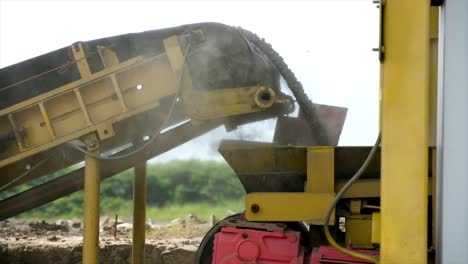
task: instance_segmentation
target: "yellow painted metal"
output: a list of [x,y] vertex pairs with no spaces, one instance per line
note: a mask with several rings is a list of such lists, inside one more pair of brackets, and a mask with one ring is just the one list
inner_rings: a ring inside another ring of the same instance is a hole
[[[380,191],[381,183],[380,179],[363,179],[355,182],[345,193],[342,198],[376,198],[380,197]],[[433,185],[433,179],[428,177],[428,195],[432,195],[434,190]],[[338,180],[335,185],[335,192],[339,191],[344,185],[347,182],[343,180]]]
[[103,70],[92,75],[92,77],[87,78],[83,78],[65,85],[58,88],[42,94],[28,100],[23,101],[19,103],[5,109],[0,110],[0,116],[6,115],[9,113],[17,111],[31,106],[45,100],[73,90],[73,89],[81,87],[85,85],[90,84],[99,80],[104,79],[109,75],[113,73],[122,72],[126,71],[129,68],[148,60],[149,59],[140,56],[128,60],[116,66]]
[[261,108],[267,108],[271,107],[274,103],[276,98],[276,94],[274,90],[272,88],[268,87],[260,87],[260,88],[256,90],[254,97],[254,101],[256,105],[257,106]]
[[[0,111],[0,116],[7,115],[8,120],[0,117],[0,121],[7,123],[0,126],[2,135],[12,130],[15,134],[18,147],[15,152],[14,146],[0,154],[0,167],[22,159],[86,134],[110,123],[118,121],[159,106],[157,99],[171,93],[167,88],[170,84],[165,77],[172,72],[170,68],[166,66],[167,71],[159,71],[163,75],[160,86],[166,84],[165,88],[155,94],[143,92],[146,96],[147,100],[142,100],[131,111],[124,113],[118,103],[113,100],[113,88],[108,76],[114,73],[120,78],[130,79],[128,73],[134,67],[139,68],[140,64],[157,63],[154,58],[146,61],[141,58],[135,58],[109,69],[106,69],[87,78],[71,83],[8,108]],[[127,92],[126,97],[131,99],[131,94],[136,92]],[[128,81],[120,81],[125,84],[128,88]],[[144,79],[149,77],[137,75]],[[133,83],[134,87],[138,82]],[[21,129],[25,133],[20,133]],[[146,89],[149,91],[154,89]]]
[[[189,114],[194,122],[201,121],[205,121],[228,116],[244,114],[258,112],[273,105],[273,103],[282,103],[283,101],[278,99],[272,88],[262,86],[225,88],[217,90],[203,91],[205,90],[194,90],[192,84],[190,72],[184,62],[184,55],[177,36],[167,38],[163,41],[165,49],[167,53],[168,59],[173,71],[179,76],[182,67],[186,67],[184,70],[181,81],[183,85],[180,94]],[[268,91],[270,96],[268,102],[258,103],[260,101],[258,97],[262,91]]]
[[[342,198],[367,198],[380,197],[380,179],[364,179],[356,181],[344,194]],[[335,191],[337,192],[346,184],[346,180],[341,180],[336,182],[335,187]]]
[[78,42],[72,45],[72,52],[81,77],[84,78],[91,76],[91,71],[88,62],[87,63],[86,53],[82,42]]
[[[252,221],[303,221],[309,224],[317,225],[322,224],[325,218],[325,212],[335,196],[332,194],[294,193],[280,192],[282,193],[249,193],[246,197],[246,216],[247,220]],[[330,220],[330,224],[334,224],[334,213]]]
[[40,125],[44,124],[49,132],[52,139],[55,139],[56,137],[55,133],[51,125],[50,120],[48,116],[45,108],[43,102],[40,102],[39,105],[40,110],[42,115],[42,119],[45,121]]
[[429,91],[429,19],[430,1],[420,0],[411,1],[403,0],[386,1],[384,13],[384,32],[385,60],[382,66],[383,73],[382,88],[382,111],[381,196],[381,263],[385,264],[394,263],[410,263],[415,264],[427,262],[428,165]]
[[98,52],[103,63],[105,68],[108,68],[119,64],[120,62],[116,53],[110,48],[105,47],[101,46],[98,46]]
[[[20,151],[24,150],[24,147],[23,140],[20,136],[19,130],[13,117],[12,113],[8,113],[7,115],[8,119],[3,119],[10,124],[5,125],[2,127],[7,129],[4,131],[13,131],[15,136],[18,147],[19,152]],[[7,151],[7,153],[11,154],[11,151]],[[13,148],[14,150],[16,149],[14,148]]]
[[365,249],[369,249],[374,247],[371,240],[372,234],[372,217],[369,215],[365,215],[353,214],[346,217],[346,224],[345,241],[346,245],[353,247],[351,248]]
[[84,102],[83,97],[81,93],[80,89],[76,88],[74,90],[79,106],[84,118],[86,125],[91,126],[92,124],[91,118],[90,118],[88,110],[85,103]]
[[373,213],[372,214],[372,231],[371,242],[374,244],[380,244],[381,240],[381,213],[379,212],[375,212]]
[[334,194],[335,189],[334,188],[334,147],[307,147],[307,180],[305,188],[305,192],[316,193],[327,193]]
[[[186,103],[191,101],[191,99],[187,93],[191,91],[193,87],[192,86],[192,82],[190,70],[188,68],[187,64],[184,64],[184,54],[179,42],[177,36],[173,36],[168,38],[164,39],[163,43],[166,51],[169,63],[173,71],[177,77],[181,76],[183,78],[180,80],[181,84],[181,90],[177,92],[181,95],[181,97],[183,102]],[[182,69],[184,69],[182,76],[181,73]]]
[[[169,61],[171,66],[174,71],[178,73],[181,70],[184,65],[183,60],[184,62],[184,55],[179,43],[178,38],[177,36],[173,36],[163,40],[163,42],[166,52],[168,55]],[[187,72],[187,76],[190,76],[190,72]]]
[[146,219],[146,196],[147,192],[146,175],[147,166],[146,162],[137,165],[134,169],[134,178],[133,201],[133,234],[132,257],[132,264],[145,264],[145,241]]
[[[364,180],[359,180],[350,187],[350,188],[343,196],[344,199],[357,198],[376,198],[380,197],[380,187],[381,183],[379,179],[362,179]],[[268,195],[274,194],[272,197],[278,200],[286,200],[290,198],[289,193],[268,193]],[[340,180],[335,183],[335,190],[339,191],[346,182],[347,181]],[[432,194],[433,189],[431,186],[432,182],[432,178],[429,178],[429,183],[428,194]],[[256,197],[246,204],[246,208],[250,208],[248,204],[253,204]],[[294,218],[294,215],[287,219],[294,219],[292,221],[302,221],[298,218]],[[261,217],[262,221],[267,221],[265,215]],[[259,199],[263,200],[261,201],[268,199],[263,197]],[[313,210],[322,210],[319,208],[313,208]],[[296,216],[302,213],[301,212],[297,212]],[[310,222],[310,224],[314,224],[316,222]],[[274,213],[281,214],[278,211]],[[286,194],[283,198],[282,194]],[[274,205],[274,201],[270,203]],[[249,197],[250,194],[246,196]],[[306,210],[311,210],[307,208]]]
[[361,209],[362,205],[362,204],[361,200],[357,199],[354,199],[350,201],[350,212],[353,214],[360,214]]
[[184,101],[187,107],[187,109],[192,119],[204,121],[228,116],[259,112],[265,108],[270,107],[277,102],[279,103],[284,102],[276,98],[274,94],[271,95],[270,104],[266,107],[260,106],[256,103],[257,99],[256,94],[257,96],[259,90],[271,89],[272,88],[261,86],[252,86],[254,87],[233,88],[229,88],[211,91],[199,91],[191,90],[183,92]]
[[[76,132],[71,132],[68,134],[64,135],[60,138],[46,144],[45,145],[45,141],[35,141],[43,143],[35,147],[31,147],[27,149],[23,147],[24,152],[17,153],[13,156],[4,160],[0,160],[0,167],[4,166],[13,162],[27,157],[48,149],[77,138],[83,135],[100,129],[102,127],[99,125],[84,128]],[[126,113],[112,119],[113,122],[116,122],[145,111],[147,111],[156,107],[160,105],[158,103],[146,105],[137,110]],[[36,120],[33,122],[39,122],[42,120],[34,118],[29,120]],[[71,123],[78,120],[67,120],[67,123]],[[106,123],[102,123],[103,127],[107,125]],[[81,125],[79,123],[74,125]],[[40,124],[37,125],[40,126]]]
[[[112,49],[103,47],[102,46],[98,46],[98,52],[100,56],[105,68],[107,68],[118,65],[120,62],[117,55]],[[111,74],[110,77],[114,90],[115,94],[116,94],[120,104],[123,112],[129,111],[128,110],[128,108],[125,102],[125,100],[122,94],[122,90],[119,84],[115,75],[116,74]]]
[[99,248],[99,220],[100,198],[100,160],[87,155],[85,157],[85,168],[84,191],[84,213],[83,244],[83,264],[98,264]]
[[[120,63],[115,53],[108,48],[99,48],[98,51],[106,68],[97,73],[90,73],[82,43],[74,44],[72,48],[82,79],[68,84],[0,111],[0,135],[15,133],[16,144],[4,144],[9,148],[0,153],[0,167],[5,166],[77,138],[94,131],[98,131],[102,140],[111,137],[113,133],[101,133],[100,131],[111,131],[110,127],[115,123],[138,114],[158,107],[161,99],[170,96],[175,96],[179,87],[176,80],[183,64],[183,55],[176,37],[170,37],[164,41],[167,53],[152,57],[136,57]],[[235,87],[228,89],[210,91],[192,92],[190,72],[187,68],[184,73],[181,85],[182,94],[189,116],[193,120],[202,122],[221,117],[257,112],[264,109],[255,103],[253,94],[266,87]],[[272,96],[272,100],[278,103],[284,103]]]
[[433,6],[430,10],[430,53],[429,58],[430,62],[429,87],[429,146],[436,146],[437,122],[437,102],[438,62],[438,37],[439,15],[439,7]]

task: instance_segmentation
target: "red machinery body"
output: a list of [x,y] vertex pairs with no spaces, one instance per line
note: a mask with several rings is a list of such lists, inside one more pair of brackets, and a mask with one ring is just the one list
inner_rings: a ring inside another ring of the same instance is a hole
[[[213,251],[213,264],[311,264],[340,263],[345,264],[370,263],[370,262],[352,257],[341,252],[332,247],[324,246],[314,250],[309,256],[304,255],[305,249],[300,243],[300,232],[292,231],[287,231],[283,232],[277,231],[265,231],[232,227],[225,227],[219,232],[215,236]],[[379,254],[375,251],[363,250],[357,250],[355,251],[376,256]]]
[[224,227],[221,231],[215,235],[214,249],[213,254],[213,264],[242,264],[246,263],[267,264],[278,264],[283,263],[287,264],[298,263],[303,263],[304,251],[300,245],[300,232],[275,232],[261,231],[250,229],[240,229],[233,227]]

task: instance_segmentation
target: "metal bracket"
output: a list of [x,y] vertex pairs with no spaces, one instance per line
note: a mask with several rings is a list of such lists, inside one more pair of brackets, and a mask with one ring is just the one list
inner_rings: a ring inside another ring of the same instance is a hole
[[378,48],[374,48],[373,51],[378,51],[379,53],[379,59],[381,63],[383,63],[385,58],[385,54],[384,37],[384,12],[386,0],[373,0],[373,4],[377,4],[377,8],[380,8],[380,12],[379,27],[380,28],[379,33],[379,46]]
[[82,139],[85,145],[86,145],[87,151],[92,152],[93,152],[97,151],[100,147],[99,139],[96,133],[94,132],[88,134],[83,136]]
[[272,232],[285,232],[287,228],[287,226],[283,224],[279,223],[259,223],[240,220],[231,218],[232,219],[227,219],[219,221],[219,226],[224,227],[231,227],[250,228],[269,231]]
[[77,42],[72,45],[71,49],[79,71],[82,78],[85,78],[91,76],[91,71],[86,57],[86,53],[84,47],[83,42]]

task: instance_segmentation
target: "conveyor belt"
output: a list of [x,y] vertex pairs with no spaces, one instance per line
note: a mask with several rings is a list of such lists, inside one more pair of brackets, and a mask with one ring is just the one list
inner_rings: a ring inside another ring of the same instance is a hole
[[[215,23],[201,23],[167,29],[128,34],[79,43],[85,52],[85,58],[77,59],[75,45],[57,50],[0,70],[0,108],[5,114],[11,108],[30,99],[45,95],[60,88],[72,85],[86,77],[78,64],[84,59],[89,66],[91,76],[109,69],[100,50],[103,46],[117,55],[117,62],[141,61],[156,57],[168,51],[164,40],[177,34],[181,50],[190,43],[190,53],[186,55],[191,84],[194,91],[207,91],[229,89],[240,87],[261,86],[271,87],[279,95],[279,74],[283,75],[293,92],[319,142],[327,144],[327,138],[311,104],[300,83],[278,54],[264,41],[248,31]],[[143,151],[118,163],[104,165],[103,178],[109,177],[136,164],[177,146],[220,125],[224,125],[230,130],[238,125],[291,112],[291,108],[272,107],[256,114],[240,114],[220,120],[214,120],[193,126],[189,123],[170,131]],[[15,180],[11,187],[59,170],[81,161],[83,156],[61,145],[54,145],[51,149],[43,148],[36,154],[32,154],[0,168],[0,172],[5,175],[0,181],[0,186]],[[16,195],[0,202],[0,219],[4,219],[54,200],[81,189],[83,185],[83,170],[79,169],[62,177]],[[114,124],[119,132],[102,142],[102,149],[107,150],[120,146],[159,128],[162,119],[159,115],[167,112],[167,106],[162,100],[159,107],[149,109]],[[39,162],[45,163],[21,179],[16,179],[24,169]],[[183,106],[178,106],[172,124],[184,119],[187,115]],[[47,104],[38,101],[47,124]],[[9,114],[10,123],[14,125],[15,119],[27,118],[27,114],[17,116]],[[21,152],[43,144],[39,142],[31,146],[23,146],[19,142]],[[140,127],[131,133],[125,132],[126,127]],[[167,58],[171,65],[174,71],[174,58]],[[19,130],[14,128],[16,139],[25,135],[18,135]],[[0,129],[10,133],[7,125]],[[24,108],[15,108],[14,111],[24,112]],[[83,91],[77,91],[78,100],[82,95]],[[167,95],[164,100],[170,100],[174,95]],[[3,115],[4,123],[8,124],[7,116]],[[119,78],[116,71],[115,77],[111,73],[110,78]],[[113,88],[119,90],[117,82]],[[58,158],[48,160],[51,155]],[[203,34],[191,34],[198,31]],[[51,131],[51,125],[45,124]],[[86,112],[86,105],[81,107]]]
[[[199,23],[164,29],[121,35],[83,42],[92,74],[104,69],[103,63],[98,53],[98,46],[108,47],[117,53],[119,61],[125,61],[138,56],[150,57],[165,53],[163,40],[171,36],[180,35],[199,29],[203,31],[206,43],[191,48],[191,56],[187,59],[190,70],[197,87],[201,89],[213,89],[250,86],[261,84],[272,87],[279,88],[279,82],[278,74],[274,72],[274,68],[264,54],[253,48],[241,36],[235,28],[217,23]],[[80,79],[80,75],[70,47],[65,47],[55,51],[0,69],[0,110]]]

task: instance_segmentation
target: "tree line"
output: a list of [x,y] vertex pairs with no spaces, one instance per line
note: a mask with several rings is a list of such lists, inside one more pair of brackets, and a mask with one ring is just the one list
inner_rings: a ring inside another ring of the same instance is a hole
[[[148,164],[147,175],[147,205],[161,207],[168,205],[203,202],[214,203],[221,201],[243,199],[245,192],[237,177],[230,167],[225,162],[211,161],[189,160],[175,161],[158,164]],[[129,169],[101,182],[101,208],[117,209],[124,203],[130,202],[133,197],[133,170]],[[83,205],[83,192],[79,191],[34,210],[33,216],[44,215],[81,215]],[[53,174],[4,192],[0,193],[0,200],[11,195],[58,176],[58,174]]]

